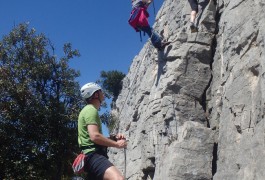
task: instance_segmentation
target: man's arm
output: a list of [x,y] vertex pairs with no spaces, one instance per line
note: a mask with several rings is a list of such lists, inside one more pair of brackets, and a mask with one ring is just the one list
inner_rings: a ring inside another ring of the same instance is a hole
[[93,142],[99,145],[110,147],[123,148],[127,146],[126,140],[125,139],[121,139],[117,141],[118,142],[112,140],[105,137],[100,133],[97,125],[88,125],[87,128],[88,132],[90,137]]

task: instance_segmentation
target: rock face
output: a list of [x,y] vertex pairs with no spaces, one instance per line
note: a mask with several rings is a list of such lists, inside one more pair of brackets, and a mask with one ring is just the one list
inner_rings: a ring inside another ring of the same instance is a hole
[[165,0],[158,14],[153,28],[172,44],[159,53],[148,41],[144,46],[140,53],[135,57],[128,73],[123,82],[123,87],[112,112],[117,122],[114,132],[123,132],[129,139],[125,162],[123,150],[111,149],[109,155],[112,162],[126,175],[126,179],[133,180],[144,179],[167,180],[234,180],[265,179],[265,128],[264,124],[265,104],[265,51],[264,47],[265,39],[265,0],[210,0],[206,7],[200,2],[203,7],[198,16],[197,21],[199,29],[199,33],[191,33],[189,27],[190,7],[188,1],[178,0]]

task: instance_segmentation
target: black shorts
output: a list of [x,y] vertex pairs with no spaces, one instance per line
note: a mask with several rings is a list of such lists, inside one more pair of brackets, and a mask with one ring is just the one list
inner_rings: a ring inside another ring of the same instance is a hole
[[104,156],[97,153],[91,153],[87,154],[87,159],[85,165],[85,170],[88,174],[87,175],[87,179],[90,180],[102,180],[105,172],[109,167],[113,166],[113,164]]
[[192,10],[198,12],[198,0],[188,0],[190,4]]

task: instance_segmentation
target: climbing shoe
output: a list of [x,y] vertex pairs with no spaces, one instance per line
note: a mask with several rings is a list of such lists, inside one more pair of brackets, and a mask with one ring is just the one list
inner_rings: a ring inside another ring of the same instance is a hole
[[194,23],[192,21],[190,24],[191,33],[198,32],[198,30]]
[[160,51],[162,51],[165,47],[171,43],[172,42],[166,41],[168,42],[161,42],[161,46],[158,48],[156,48]]

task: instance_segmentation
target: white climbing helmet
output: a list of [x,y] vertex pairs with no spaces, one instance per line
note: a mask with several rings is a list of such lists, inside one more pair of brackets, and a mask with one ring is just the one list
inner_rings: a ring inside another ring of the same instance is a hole
[[82,98],[85,99],[86,99],[92,96],[94,92],[98,91],[96,90],[100,90],[102,89],[98,84],[91,82],[89,83],[88,83],[83,86],[82,87],[80,91],[81,93]]

